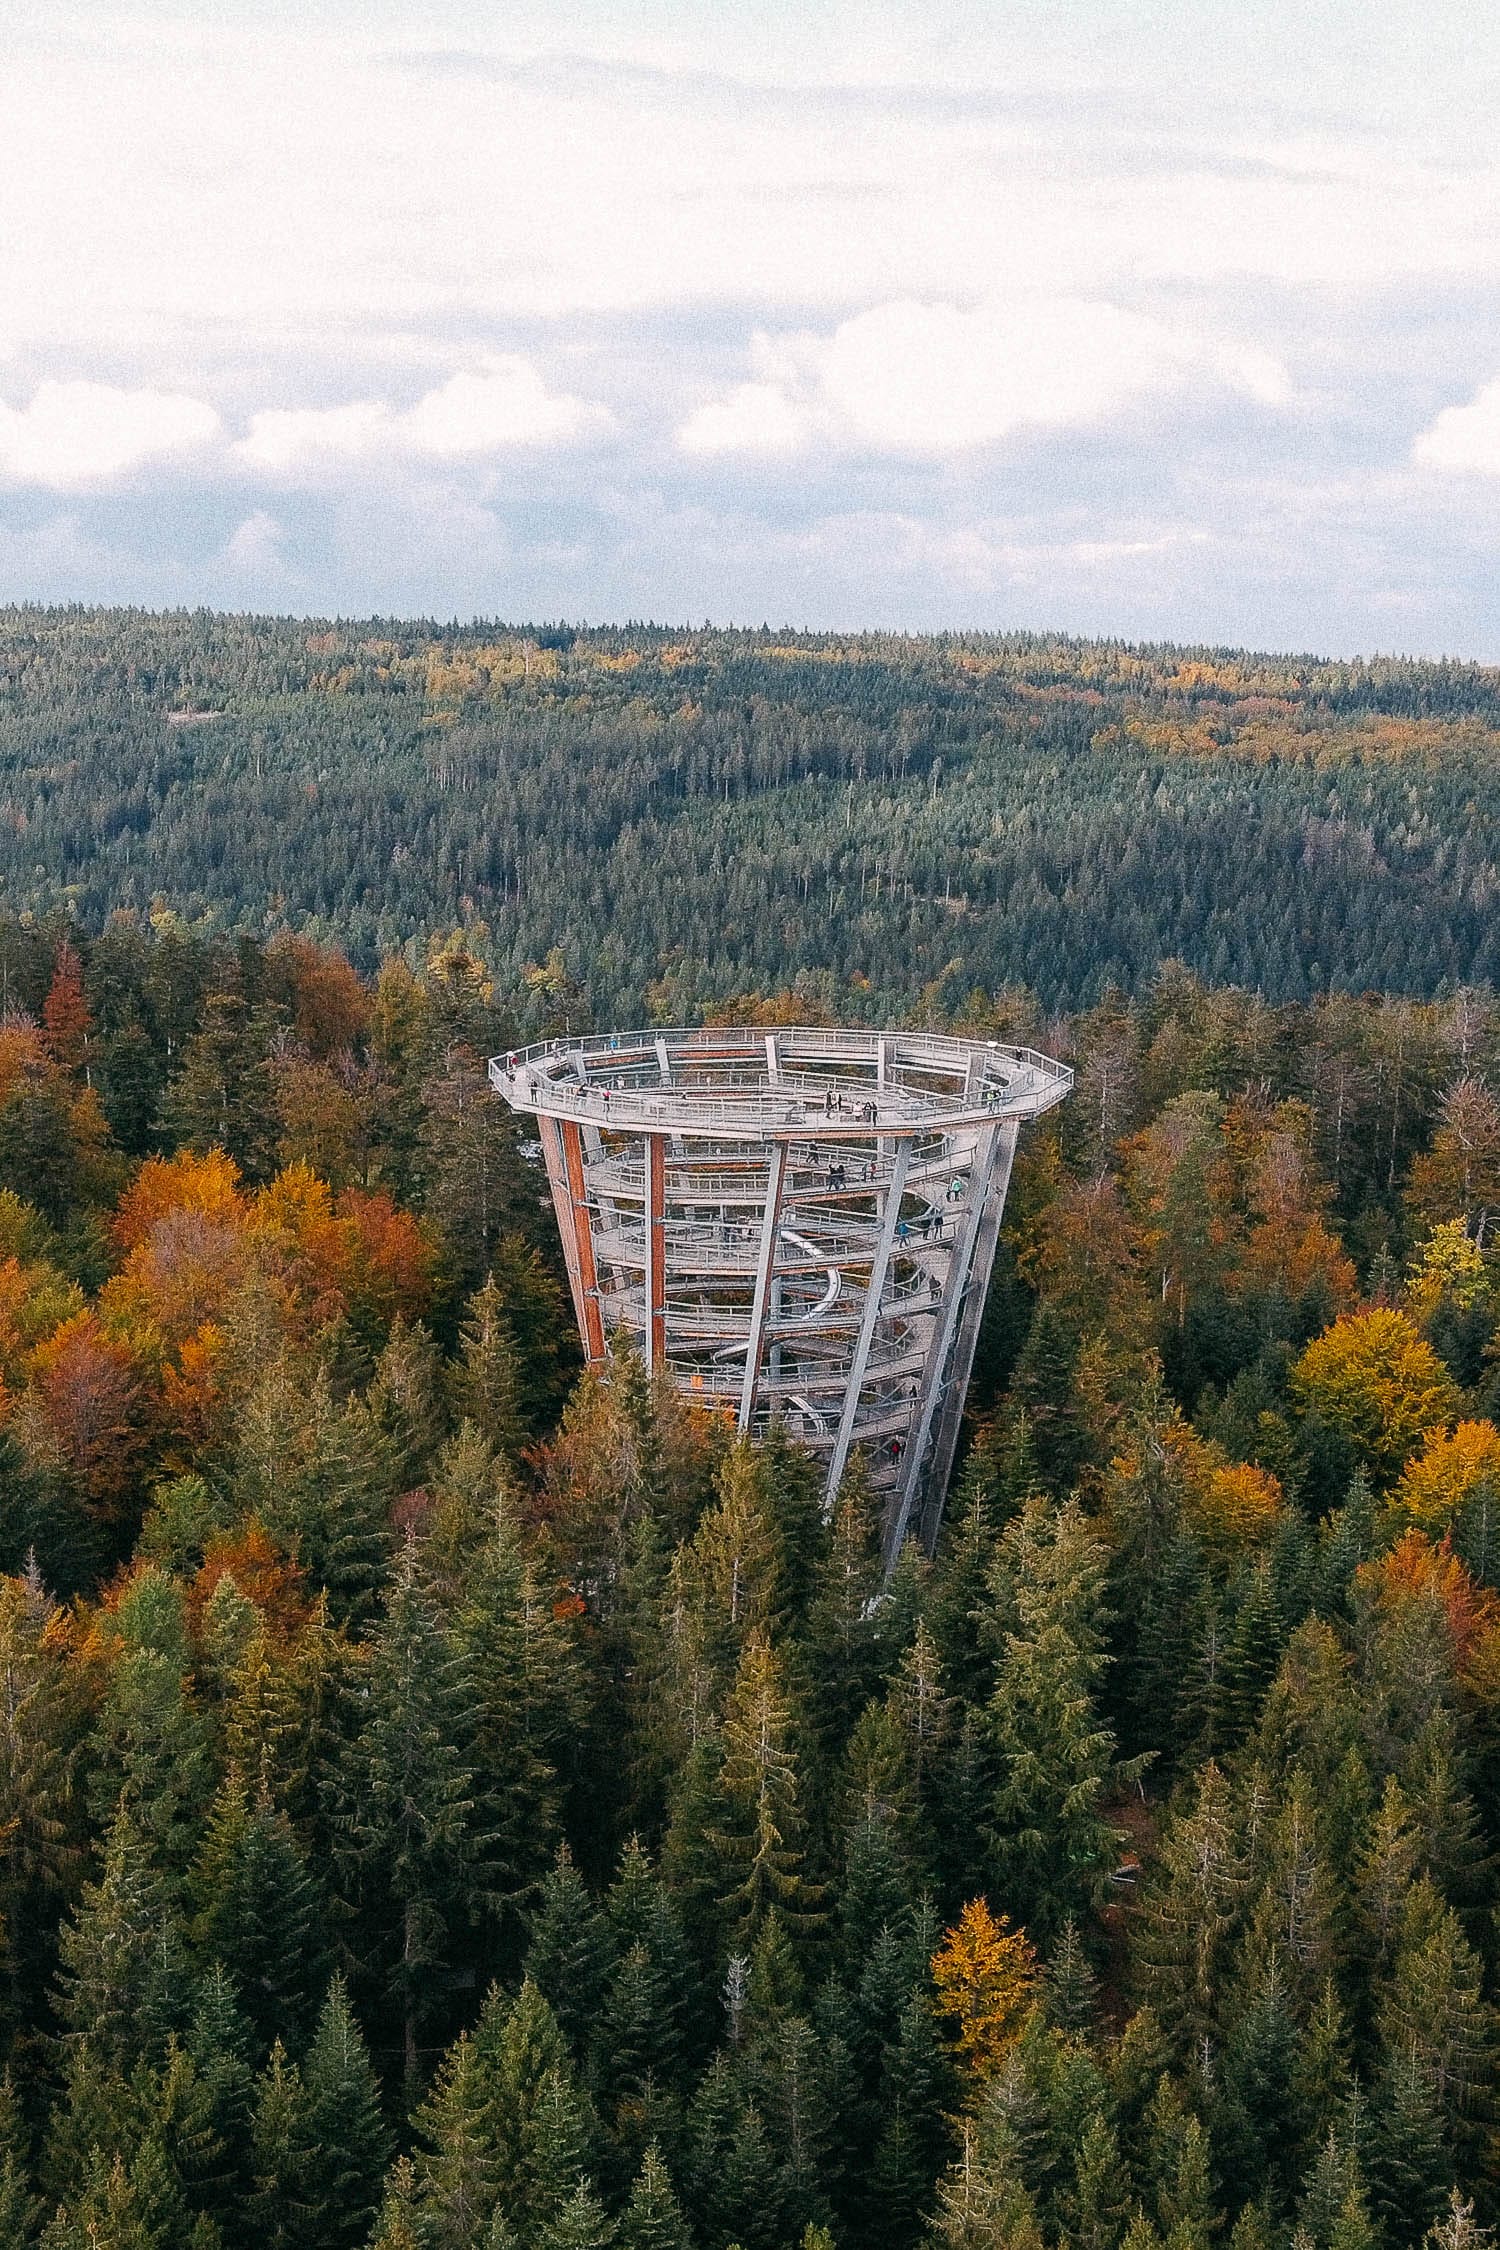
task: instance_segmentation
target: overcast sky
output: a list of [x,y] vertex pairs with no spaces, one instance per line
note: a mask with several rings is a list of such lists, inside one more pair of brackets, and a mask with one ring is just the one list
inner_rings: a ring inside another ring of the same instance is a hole
[[0,598],[117,600],[354,613],[1067,630],[1344,652],[1500,653],[1500,12],[1473,0],[907,0],[849,7],[812,0],[298,0],[200,0],[130,9],[0,0]]

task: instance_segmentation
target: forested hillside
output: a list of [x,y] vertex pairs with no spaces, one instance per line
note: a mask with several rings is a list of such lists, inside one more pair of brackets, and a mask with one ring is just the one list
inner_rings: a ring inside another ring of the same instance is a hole
[[690,1019],[704,1006],[809,978],[846,1019],[960,1008],[967,992],[1026,980],[1049,1006],[1091,1005],[1111,983],[1138,991],[1164,958],[1281,1000],[1376,988],[1415,997],[1500,975],[1493,901],[1500,881],[1500,675],[1454,664],[1352,664],[1029,638],[846,639],[755,632],[543,631],[26,609],[0,613],[0,891],[14,908],[68,904],[91,931],[119,907],[170,906],[264,932],[283,923],[344,947],[366,973],[413,937],[462,925],[508,984],[558,948],[602,1018]]
[[[1170,968],[1067,1019],[968,973],[952,1011],[983,1036],[1042,1036],[1078,1068],[1076,1095],[1024,1143],[961,1470],[935,1558],[908,1548],[887,1587],[858,1462],[827,1521],[805,1457],[784,1441],[750,1452],[623,1357],[580,1379],[538,1176],[482,1078],[486,1052],[581,1018],[598,964],[585,954],[500,981],[451,933],[357,976],[336,950],[124,915],[89,929],[122,827],[68,916],[0,924],[0,1912],[0,2243],[76,2250],[1161,2250],[1472,2249],[1499,2216],[1500,1292],[1489,1244],[1500,1199],[1500,1006],[1489,991],[1275,1006]],[[165,729],[161,707],[226,695],[229,673],[344,736],[405,690],[310,684],[289,632],[183,621],[179,673],[94,675],[88,699],[155,744],[136,828],[197,817],[227,866],[230,802],[293,738],[236,718],[234,790],[195,814],[179,783],[222,723]],[[1488,720],[1374,711],[1396,676],[1350,680],[1323,753],[1267,754],[1268,787],[1400,789],[1411,869],[1437,863],[1416,799],[1482,764]],[[56,712],[61,664],[166,627],[29,620]],[[936,823],[965,752],[928,743],[908,802]],[[522,672],[522,719],[457,717],[433,741],[543,739]],[[1167,793],[1241,772],[1200,743],[1160,753]],[[353,847],[332,813],[280,845],[286,865]],[[1108,709],[1126,658],[1065,651],[1064,712],[1097,661]],[[693,835],[766,819],[773,795],[746,786]],[[26,818],[56,821],[81,777],[55,742],[56,793]],[[807,984],[739,1011],[785,1021],[816,999]],[[839,780],[828,802],[867,818],[883,785]],[[1372,900],[1400,874],[1375,851],[1347,897]],[[1356,731],[1449,747],[1352,756]],[[1427,675],[1421,693],[1479,700],[1479,684]],[[632,689],[598,725],[618,752]]]

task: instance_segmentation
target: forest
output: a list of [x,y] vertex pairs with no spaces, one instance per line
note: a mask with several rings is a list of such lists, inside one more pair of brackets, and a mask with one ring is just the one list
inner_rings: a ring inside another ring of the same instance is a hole
[[[1482,2250],[1500,2223],[1500,1000],[1484,972],[1489,674],[1014,641],[772,645],[770,637],[499,633],[22,611],[8,618],[0,1048],[0,2250],[1429,2250]],[[908,1544],[888,1575],[859,1456],[826,1513],[810,1459],[784,1436],[752,1448],[620,1351],[581,1369],[543,1176],[483,1063],[518,1041],[607,1024],[632,1001],[658,1020],[910,1020],[1047,1048],[1076,1070],[1073,1097],[1023,1136],[957,1470],[935,1553]],[[881,892],[825,921],[816,868],[863,829]],[[1271,873],[1203,858],[1216,821],[1287,843]],[[512,900],[448,888],[485,835]],[[1200,911],[1224,915],[1222,963],[1166,942]],[[1013,962],[1019,914],[1054,950]],[[1303,907],[1347,958],[1311,956]]]
[[1052,1009],[1093,1006],[1110,987],[1140,992],[1165,958],[1279,1002],[1371,988],[1415,998],[1500,979],[1494,901],[1500,881],[1500,674],[1463,664],[1351,663],[1029,637],[847,638],[763,632],[524,629],[13,608],[0,612],[0,894],[15,911],[64,907],[95,935],[113,910],[168,905],[188,919],[268,935],[283,925],[342,948],[365,975],[411,942],[460,927],[507,987],[558,951],[607,1022],[692,1020],[705,1009],[812,980],[843,1021],[957,1010],[967,993],[1024,981]]

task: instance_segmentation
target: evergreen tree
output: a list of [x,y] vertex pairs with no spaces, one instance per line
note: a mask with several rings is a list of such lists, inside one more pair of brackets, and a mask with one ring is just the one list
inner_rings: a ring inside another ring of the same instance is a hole
[[548,2002],[576,2060],[580,2057],[597,2022],[617,1960],[616,1940],[608,1917],[591,1897],[565,1844],[544,1882],[525,1963],[527,1976]]
[[362,1907],[370,1955],[396,2013],[409,2085],[418,2077],[418,2031],[435,2010],[434,1977],[452,1955],[463,1927],[483,1919],[490,1892],[492,1847],[477,1790],[473,1680],[409,1548],[388,1589],[383,1616],[373,1633],[366,1708],[343,1779],[338,1828]]
[[1366,2166],[1373,2212],[1394,2244],[1416,2243],[1428,2227],[1437,2223],[1457,2167],[1430,2072],[1415,2052],[1387,2054],[1372,2092]]
[[180,1068],[165,1090],[162,1123],[174,1142],[200,1153],[219,1147],[232,1156],[243,1175],[251,1181],[264,1181],[272,1173],[278,1129],[272,1081],[266,1058],[275,1023],[268,1011],[251,1008],[242,992],[221,989],[208,997],[201,1026],[186,1045]]
[[11,2250],[24,2250],[35,2241],[43,2209],[41,2201],[31,2190],[28,2140],[11,2076],[8,2071],[0,2082],[0,2240]]
[[248,2210],[256,2238],[273,2250],[315,2250],[322,2196],[308,2116],[308,2099],[301,2073],[277,2040],[257,2084],[251,2130],[251,2173],[253,2187]]
[[1004,1533],[991,1576],[992,1628],[999,1651],[996,1686],[987,1713],[997,1779],[986,1833],[998,1894],[1012,1900],[1028,1928],[1043,1936],[1073,1914],[1091,1910],[1118,1857],[1119,1839],[1099,1809],[1111,1788],[1131,1773],[1116,1762],[1114,1738],[1098,1717],[1094,1694],[1105,1666],[1102,1605],[1105,1554],[1072,1502],[1057,1510],[1034,1498]]
[[122,1808],[109,1829],[99,1880],[84,1885],[73,1915],[61,1932],[58,2010],[67,2042],[87,2041],[94,2055],[124,2064],[159,2053],[169,2033],[186,2025],[194,2000],[193,1980],[178,1912],[133,1816]]
[[464,1567],[461,1599],[452,1623],[453,1638],[463,1658],[473,1701],[472,1737],[495,1887],[513,1914],[531,1902],[559,1845],[564,1777],[574,1766],[576,1739],[586,1728],[587,1706],[578,1649],[522,1543],[502,1501],[492,1505],[481,1546]]
[[303,2127],[316,2181],[316,2239],[331,2250],[351,2250],[365,2239],[378,2203],[390,2145],[380,2108],[378,2088],[365,2043],[352,2014],[342,1979],[333,1979],[303,2069],[305,2104]]
[[330,1967],[326,1906],[283,1813],[275,1811],[264,1796],[252,1807],[237,1776],[231,1773],[214,1804],[189,1890],[198,1909],[192,1926],[195,1942],[217,1957],[234,1980],[241,2002],[263,2046],[278,2037],[298,2044],[326,1987]]
[[494,2114],[495,2084],[486,2053],[471,2034],[465,2032],[445,2054],[432,2088],[413,2117],[419,2140],[409,2199],[413,2227],[420,2226],[422,2240],[436,2250],[461,2250],[481,2236],[495,2210],[500,2181],[500,2163]]
[[659,2146],[654,2141],[647,2147],[620,2224],[619,2250],[692,2250],[692,2239]]
[[444,1434],[445,1415],[442,1394],[442,1362],[429,1333],[420,1322],[409,1324],[398,1311],[364,1400],[372,1419],[386,1440],[397,1487],[406,1489],[422,1483]]
[[820,1892],[803,1876],[802,1823],[796,1758],[791,1744],[792,1718],[778,1659],[767,1638],[757,1631],[748,1638],[725,1713],[723,1762],[719,1778],[724,1820],[712,1838],[725,1870],[720,1912],[741,1945],[753,1942],[774,1908],[793,1929],[813,1926],[819,1918]]

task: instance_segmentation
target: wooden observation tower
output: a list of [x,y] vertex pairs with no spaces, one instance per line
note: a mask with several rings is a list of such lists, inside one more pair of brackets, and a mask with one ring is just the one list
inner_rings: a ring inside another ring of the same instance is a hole
[[1032,1051],[921,1033],[831,1029],[711,1029],[638,1032],[549,1042],[492,1059],[490,1080],[513,1109],[535,1115],[586,1356],[599,1362],[612,1332],[624,1328],[651,1369],[666,1368],[687,1397],[757,1435],[777,1422],[822,1460],[830,1499],[854,1447],[862,1447],[885,1508],[887,1554],[893,1557],[913,1524],[930,1544],[935,1535],[955,1449],[1020,1124],[1060,1102],[1073,1082],[1068,1069]]

